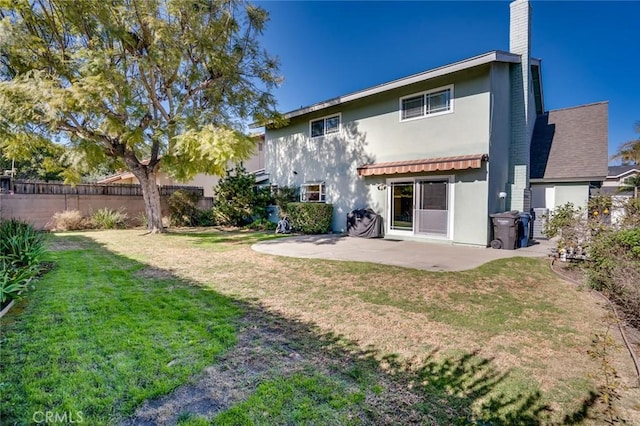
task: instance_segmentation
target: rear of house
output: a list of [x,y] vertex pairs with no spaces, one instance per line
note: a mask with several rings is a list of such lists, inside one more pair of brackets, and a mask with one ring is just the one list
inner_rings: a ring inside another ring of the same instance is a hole
[[371,208],[382,216],[386,237],[487,246],[493,237],[490,214],[507,210],[530,211],[532,204],[530,180],[532,147],[531,143],[537,116],[545,115],[540,60],[531,57],[530,39],[531,9],[528,0],[517,0],[511,3],[510,52],[494,51],[289,112],[285,116],[290,120],[284,128],[266,127],[266,170],[272,185],[301,187],[301,202],[328,202],[334,205],[333,228],[334,232],[345,232],[347,214],[354,209]]

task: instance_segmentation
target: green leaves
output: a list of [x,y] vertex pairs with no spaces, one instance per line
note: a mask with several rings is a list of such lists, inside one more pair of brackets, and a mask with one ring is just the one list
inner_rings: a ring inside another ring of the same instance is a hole
[[174,138],[173,155],[163,158],[163,165],[168,172],[179,180],[185,181],[190,179],[198,173],[203,172],[214,175],[225,176],[229,161],[235,163],[248,159],[254,151],[256,144],[256,140],[237,131],[230,129],[206,125],[199,129],[191,129],[184,132]]

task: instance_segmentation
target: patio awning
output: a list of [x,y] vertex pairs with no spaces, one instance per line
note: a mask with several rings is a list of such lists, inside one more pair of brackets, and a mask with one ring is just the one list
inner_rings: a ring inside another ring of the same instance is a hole
[[482,161],[488,159],[488,154],[475,154],[469,155],[455,156],[391,162],[367,164],[362,166],[357,169],[359,176],[370,176],[400,174],[454,170],[477,169],[482,167]]

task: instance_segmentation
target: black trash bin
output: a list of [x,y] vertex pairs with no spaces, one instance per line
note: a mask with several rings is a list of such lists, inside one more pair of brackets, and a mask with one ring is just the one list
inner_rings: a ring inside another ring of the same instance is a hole
[[491,242],[491,247],[497,249],[515,250],[518,238],[518,231],[519,213],[516,209],[508,212],[498,213],[490,215],[493,223],[494,238]]

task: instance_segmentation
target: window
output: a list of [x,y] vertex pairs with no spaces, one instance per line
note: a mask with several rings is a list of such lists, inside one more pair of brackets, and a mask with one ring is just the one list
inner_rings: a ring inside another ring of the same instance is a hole
[[306,183],[301,186],[301,190],[300,195],[301,202],[320,202],[324,203],[326,199],[325,188],[325,182],[312,182],[310,183]]
[[312,138],[316,137],[325,136],[323,135],[339,132],[340,128],[340,123],[341,119],[340,114],[324,117],[310,122],[310,133]]
[[453,110],[452,97],[453,86],[449,86],[445,88],[441,88],[415,95],[410,95],[400,99],[400,119],[403,121],[439,114],[450,112]]

